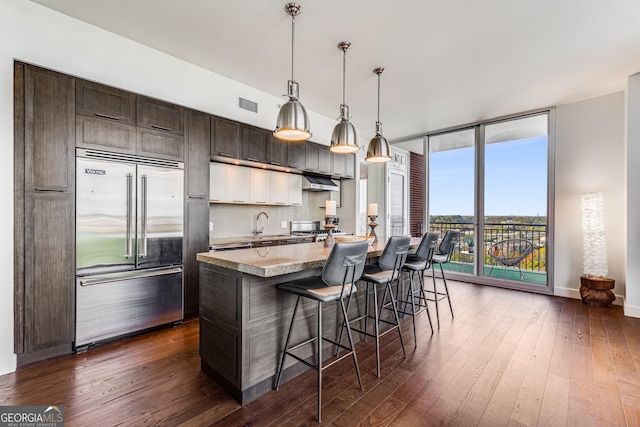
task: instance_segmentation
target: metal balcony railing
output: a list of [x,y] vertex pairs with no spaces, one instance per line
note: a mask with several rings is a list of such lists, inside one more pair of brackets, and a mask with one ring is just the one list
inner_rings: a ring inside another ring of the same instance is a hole
[[501,269],[508,269],[486,254],[487,249],[496,242],[507,239],[520,238],[532,241],[535,251],[520,263],[520,268],[524,271],[546,274],[546,252],[547,230],[546,224],[524,223],[484,223],[484,236],[480,241],[476,238],[473,224],[465,222],[435,222],[430,224],[430,231],[437,231],[443,235],[448,229],[460,230],[460,237],[456,244],[452,258],[452,262],[473,264],[473,256],[480,247],[484,252],[484,267],[494,267],[492,276],[498,275]]

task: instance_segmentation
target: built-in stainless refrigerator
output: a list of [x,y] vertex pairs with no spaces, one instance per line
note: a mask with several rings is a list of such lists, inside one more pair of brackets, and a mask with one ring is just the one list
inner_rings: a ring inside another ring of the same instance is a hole
[[183,288],[182,265],[183,230],[183,163],[84,149],[77,149],[76,156],[76,349],[81,350],[91,344],[157,326],[183,320]]

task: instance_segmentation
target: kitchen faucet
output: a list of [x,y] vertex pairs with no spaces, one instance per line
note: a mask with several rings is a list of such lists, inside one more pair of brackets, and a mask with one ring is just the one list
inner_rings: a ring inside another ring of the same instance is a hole
[[268,214],[263,211],[262,211],[257,214],[256,219],[255,229],[252,232],[254,236],[259,236],[262,232],[264,227],[260,228],[259,227],[259,220],[262,214],[263,215],[265,216],[267,220],[267,224],[269,224],[269,218]]

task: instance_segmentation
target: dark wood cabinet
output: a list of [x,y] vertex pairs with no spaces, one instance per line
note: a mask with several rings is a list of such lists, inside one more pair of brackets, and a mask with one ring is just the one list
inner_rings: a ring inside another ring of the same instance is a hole
[[[209,200],[209,178],[210,162],[209,158],[210,144],[210,117],[208,114],[191,110],[187,110],[185,132],[185,197]],[[208,229],[203,230],[208,234]]]
[[287,145],[287,166],[293,168],[302,170],[305,169],[306,157],[306,147],[307,143],[303,142],[288,142]]
[[332,155],[333,153],[329,151],[328,147],[318,145],[318,173],[326,175],[331,175],[332,171]]
[[122,124],[136,125],[136,95],[133,93],[92,82],[80,79],[76,79],[76,113],[84,116],[97,117]]
[[173,134],[182,135],[184,130],[184,108],[180,106],[162,101],[141,96],[137,96],[137,116],[136,125],[140,127]]
[[209,245],[209,171],[210,135],[211,131],[210,118],[208,114],[191,110],[187,110],[185,122],[185,190],[184,221],[183,273],[184,287],[184,317],[193,317],[198,315],[199,299],[199,267],[195,255],[200,252],[207,252]]
[[210,156],[219,156],[237,159],[240,159],[240,123],[218,117],[212,117],[211,121],[212,130],[210,150]]
[[305,142],[305,165],[304,170],[312,172],[319,172],[319,162],[320,148],[317,144],[309,142]]
[[331,176],[339,178],[354,178],[355,158],[355,154],[349,154],[331,153],[332,161]]
[[266,161],[266,152],[267,136],[266,132],[262,129],[246,125],[240,125],[240,133],[241,159],[254,162],[265,163]]
[[76,145],[80,147],[182,161],[184,157],[184,107],[141,96],[122,90],[83,80],[78,79],[76,95]]
[[40,353],[46,357],[71,352],[74,339],[75,285],[74,255],[75,241],[74,233],[75,207],[74,195],[56,192],[31,192],[25,196],[25,211],[29,213],[25,219],[25,254],[24,275],[25,279],[24,300],[24,349],[26,353]]
[[183,135],[176,135],[168,132],[142,128],[138,127],[137,131],[136,148],[136,154],[143,156],[183,161],[184,139]]
[[349,179],[353,179],[355,176],[355,161],[356,157],[355,154],[347,154],[346,157],[347,157],[346,164],[346,171],[344,177]]
[[24,86],[19,90],[24,93],[24,98],[20,101],[24,110],[23,142],[24,146],[25,184],[26,190],[45,190],[73,192],[75,184],[75,154],[74,150],[75,140],[75,118],[74,81],[72,77],[55,72],[28,65],[21,65],[22,69]]
[[332,163],[331,170],[331,175],[334,177],[341,178],[345,176],[346,170],[346,162],[347,158],[345,154],[339,153],[331,153],[331,159]]
[[267,131],[267,142],[266,159],[266,163],[277,166],[287,166],[287,142],[281,140],[276,138],[270,131]]
[[116,121],[105,120],[100,118],[78,115],[76,118],[76,146],[79,147],[132,154],[136,154],[137,127]]
[[209,248],[209,233],[208,229],[209,215],[209,201],[197,199],[185,199],[184,226],[184,247],[183,251],[184,257],[183,271],[184,285],[184,313],[185,317],[192,317],[198,315],[199,303],[199,264],[196,260],[196,254],[200,252],[207,252]]
[[74,78],[55,72],[16,62],[14,81],[15,123],[14,133],[15,185],[16,196],[14,200],[15,266],[14,294],[15,350],[20,365],[71,352],[74,338],[75,286],[75,112]]

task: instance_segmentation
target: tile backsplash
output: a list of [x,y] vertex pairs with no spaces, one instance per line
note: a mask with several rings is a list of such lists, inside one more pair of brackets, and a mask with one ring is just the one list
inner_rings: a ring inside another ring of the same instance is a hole
[[[213,229],[210,233],[210,237],[230,237],[250,235],[255,227],[256,216],[263,211],[269,216],[269,224],[262,215],[258,226],[264,227],[263,234],[287,234],[290,230],[290,222],[296,220],[313,220],[320,221],[324,219],[324,209],[319,207],[321,194],[322,193],[303,191],[302,206],[277,206],[220,204],[216,203],[210,205],[210,220],[213,224]],[[281,227],[283,220],[287,225],[285,229]]]

